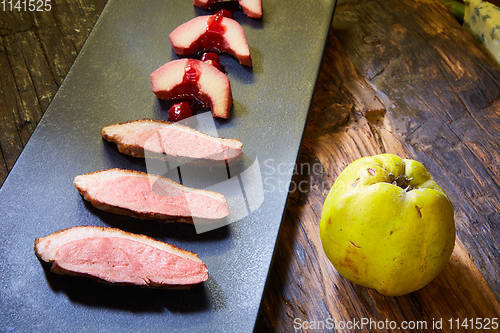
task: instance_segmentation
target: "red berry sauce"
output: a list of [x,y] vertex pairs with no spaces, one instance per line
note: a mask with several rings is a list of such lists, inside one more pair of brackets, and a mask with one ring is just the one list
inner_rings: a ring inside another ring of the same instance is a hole
[[204,108],[212,108],[212,102],[210,97],[200,92],[198,84],[201,73],[199,68],[200,60],[188,59],[186,63],[182,82],[169,91],[159,96],[158,98],[175,101],[189,101],[187,106],[190,106],[189,115],[185,117],[179,118],[180,115],[185,113],[178,111],[179,115],[175,114],[175,105],[172,106],[169,111],[169,119],[172,121],[177,121],[193,115],[193,110],[200,110]]
[[200,36],[196,42],[192,43],[186,52],[186,54],[194,54],[199,51],[202,50],[221,52],[225,52],[227,49],[226,43],[223,36],[226,31],[226,27],[222,24],[224,17],[231,18],[232,16],[231,11],[223,9],[212,15],[208,18],[206,26],[206,30],[204,34]]
[[219,10],[216,14],[215,12],[215,15],[224,16],[222,17],[232,18],[233,16],[231,11],[227,9],[223,9]]
[[210,52],[205,52],[201,58],[201,62],[202,61],[208,64],[212,65],[221,71],[222,71],[222,68],[219,57],[216,53]]
[[167,99],[182,100],[195,98],[199,97],[199,91],[198,84],[200,73],[198,67],[198,60],[188,59],[184,69],[184,73],[182,82],[175,87],[166,95],[162,98]]
[[181,120],[187,118],[191,117],[193,114],[190,104],[188,102],[184,101],[184,102],[177,103],[172,105],[169,110],[169,120],[173,122],[176,122]]
[[188,60],[184,70],[185,71],[183,79],[183,83],[198,83],[200,74],[198,70],[195,62],[191,60]]
[[205,62],[209,60],[210,60],[214,61],[218,63],[220,62],[219,56],[215,53],[213,52],[205,52],[200,60]]

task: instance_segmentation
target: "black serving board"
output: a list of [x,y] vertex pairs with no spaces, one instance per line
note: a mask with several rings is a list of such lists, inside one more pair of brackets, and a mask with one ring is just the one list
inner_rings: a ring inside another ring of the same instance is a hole
[[[156,100],[150,89],[149,74],[159,66],[176,57],[171,50],[167,35],[181,23],[208,12],[193,7],[191,0],[153,0],[132,1],[110,0],[69,73],[0,191],[0,331],[144,331],[229,332],[252,331],[257,315],[284,209],[291,177],[301,140],[324,46],[336,0],[296,1],[264,0],[264,17],[262,21],[250,19],[237,12],[234,17],[243,25],[250,46],[254,65],[253,71],[242,67],[231,57],[221,57],[233,88],[234,105],[230,121],[215,121],[219,136],[239,138],[245,145],[245,152],[253,161],[258,160],[265,191],[263,204],[240,221],[209,232],[197,234],[192,226],[141,221],[99,212],[84,202],[71,183],[75,175],[115,167],[145,171],[144,161],[123,156],[111,145],[103,142],[100,136],[101,127],[112,123],[141,118],[167,119],[166,106]],[[210,279],[202,285],[190,290],[157,290],[103,285],[83,279],[52,275],[33,253],[33,240],[61,229],[78,225],[93,225],[118,227],[128,231],[146,234],[199,254],[209,269]]]

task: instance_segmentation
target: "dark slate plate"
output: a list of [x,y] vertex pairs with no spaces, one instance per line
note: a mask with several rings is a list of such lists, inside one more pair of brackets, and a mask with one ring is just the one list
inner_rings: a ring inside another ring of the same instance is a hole
[[[241,67],[230,56],[222,59],[231,81],[235,103],[232,118],[228,121],[216,121],[217,132],[222,136],[242,139],[248,155],[258,159],[265,192],[264,203],[244,219],[211,232],[196,234],[192,226],[139,221],[98,212],[84,203],[71,183],[75,175],[113,167],[145,170],[144,161],[121,156],[111,145],[103,143],[100,137],[100,128],[110,123],[149,117],[166,119],[167,115],[150,90],[149,73],[174,57],[168,41],[168,33],[181,23],[206,12],[193,8],[191,0],[122,1],[110,0],[70,72],[0,191],[0,331],[179,331],[230,332],[249,331],[253,328],[279,228],[326,37],[336,0],[296,1],[264,0],[264,21],[258,22],[237,13],[235,17],[245,29],[254,62],[253,72]],[[78,225],[96,225],[120,227],[127,231],[143,233],[199,254],[207,265],[211,275],[210,280],[195,289],[170,291],[108,286],[80,279],[52,275],[36,258],[32,249],[34,239],[61,229]]]

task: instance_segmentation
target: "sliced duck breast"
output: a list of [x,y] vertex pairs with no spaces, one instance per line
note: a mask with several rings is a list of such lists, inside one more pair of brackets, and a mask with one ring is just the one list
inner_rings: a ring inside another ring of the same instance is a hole
[[42,260],[52,264],[51,271],[58,274],[86,276],[96,279],[101,282],[116,284],[125,284],[154,287],[190,286],[208,280],[208,272],[205,265],[196,254],[181,249],[169,244],[155,240],[146,236],[129,233],[118,229],[92,226],[80,226],[59,231],[45,237],[36,239],[34,246],[35,254]]
[[190,188],[177,183],[167,178],[136,171],[117,169],[112,169],[76,176],[73,183],[82,196],[96,208],[116,214],[127,215],[144,219],[154,219],[181,222],[192,222],[192,217],[196,218],[214,220],[221,219],[229,215],[229,209],[224,195],[215,192]]
[[107,126],[102,129],[102,136],[105,140],[117,144],[118,150],[122,153],[132,156],[141,158],[145,156],[145,151],[158,154],[165,154],[174,157],[193,159],[202,159],[218,161],[230,160],[238,157],[241,153],[243,144],[238,140],[213,137],[183,125],[164,121],[152,120],[136,120]]

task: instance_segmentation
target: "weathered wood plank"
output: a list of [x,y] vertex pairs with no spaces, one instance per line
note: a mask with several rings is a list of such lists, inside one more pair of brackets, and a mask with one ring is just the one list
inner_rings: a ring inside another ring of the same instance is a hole
[[[2,75],[0,75],[0,147],[2,154],[0,164],[6,167],[8,172],[21,152],[23,147],[22,141],[22,137],[18,131],[17,124],[18,107],[20,98],[16,86],[6,51],[4,47],[4,38],[0,36],[0,68],[2,68]],[[1,178],[2,184],[5,178]]]
[[[450,263],[442,274],[426,288],[409,296],[393,298],[382,296],[374,291],[354,285],[339,276],[324,254],[319,236],[319,223],[323,200],[338,174],[352,161],[359,157],[386,152],[407,156],[412,154],[393,132],[386,120],[370,123],[361,116],[361,109],[356,108],[351,112],[349,122],[333,131],[326,128],[320,132],[314,124],[325,119],[320,107],[312,108],[298,163],[314,164],[320,162],[324,169],[324,173],[295,176],[294,182],[306,181],[311,189],[309,193],[291,193],[269,281],[262,304],[257,330],[291,331],[295,317],[301,320],[324,320],[330,317],[340,321],[370,318],[383,321],[387,319],[400,323],[404,320],[427,320],[430,326],[432,317],[455,318],[495,316],[500,309],[485,280],[469,258],[462,244],[458,241]],[[332,33],[317,85],[326,85],[327,77],[335,74],[330,68],[331,63],[340,63],[346,59]],[[336,92],[336,100],[350,100],[349,93],[341,86]],[[324,92],[318,88],[312,103],[324,100]],[[349,71],[337,71],[342,75],[357,76]],[[341,125],[344,120],[339,120],[336,124]],[[340,108],[341,115],[346,113]]]
[[[17,158],[73,63],[77,55],[105,5],[106,0],[86,0],[72,1],[58,0],[53,2],[52,10],[48,12],[0,12],[0,68],[2,72],[0,79],[2,94],[0,98],[0,147],[2,151],[0,165],[4,165],[8,172]],[[0,183],[6,176],[6,172],[0,172]]]
[[7,166],[4,161],[5,161],[2,151],[0,149],[0,188],[8,174],[8,170]]
[[104,7],[106,0],[81,0],[77,1],[65,0],[59,0],[55,3],[53,13],[58,22],[57,25],[63,35],[72,42],[74,47],[78,53],[81,49],[88,35],[92,29],[95,23],[97,18]]
[[0,11],[0,36],[11,35],[20,32],[30,31],[33,27],[33,22],[31,16],[29,12],[18,12]]
[[[44,57],[48,63],[54,79],[51,81],[57,85],[53,92],[55,92],[65,77],[78,53],[73,44],[69,39],[64,37],[59,28],[56,20],[52,11],[48,12],[32,13],[36,33],[42,46],[44,53]],[[48,77],[46,81],[50,81]]]
[[33,40],[32,36],[33,32],[27,31],[5,37],[5,47],[11,69],[13,73],[16,87],[19,97],[17,127],[21,135],[23,147],[24,146],[35,128],[42,115],[42,111],[37,97],[33,81],[29,71],[29,60],[23,53],[23,48],[28,47],[28,40]]
[[[322,163],[323,173],[294,176],[294,183],[305,181],[310,185],[307,193],[292,192],[290,196],[268,283],[257,324],[257,331],[273,330],[283,332],[293,330],[294,320],[324,320],[330,317],[339,321],[369,318],[383,321],[387,319],[400,323],[404,320],[425,320],[430,326],[432,318],[454,318],[497,317],[500,307],[482,272],[491,286],[495,286],[495,264],[497,234],[492,223],[495,216],[488,215],[498,202],[498,180],[493,180],[498,174],[498,149],[490,138],[498,136],[498,85],[496,68],[473,41],[470,53],[463,50],[465,42],[450,41],[447,46],[456,45],[451,57],[464,57],[461,77],[443,73],[447,70],[437,58],[443,55],[425,48],[439,49],[441,35],[433,35],[437,40],[430,44],[426,38],[417,38],[429,32],[409,21],[432,22],[433,26],[453,24],[457,31],[453,38],[470,39],[467,34],[448,20],[448,14],[439,6],[426,1],[419,1],[403,10],[397,1],[369,1],[361,2],[344,0],[338,4],[334,26],[334,31],[330,34],[298,163],[303,164]],[[339,276],[324,254],[319,235],[319,224],[323,202],[337,175],[357,157],[387,152],[421,160],[451,196],[456,208],[458,239],[450,262],[442,274],[422,290],[403,297],[385,297],[372,290],[354,285]],[[461,239],[487,267],[479,271],[462,244]],[[437,128],[460,122],[463,130],[458,134],[446,136],[450,131]],[[442,22],[437,19],[419,18],[421,11],[445,16]],[[470,97],[467,103],[476,103],[467,109],[457,96],[457,91]],[[448,172],[461,167],[461,175],[470,179],[446,176]],[[475,222],[477,228],[484,228],[479,236],[473,233],[464,236]],[[465,215],[468,205],[484,209]],[[380,109],[380,102],[387,108],[387,113],[371,111]],[[403,42],[402,33],[416,35]],[[477,155],[477,159],[463,151],[468,149]],[[443,331],[452,331],[445,321]],[[474,69],[472,73],[466,74],[467,65]],[[433,7],[427,9],[420,7],[428,4]],[[444,93],[446,87],[452,91],[448,94]],[[398,11],[398,20],[392,17]],[[469,136],[475,140],[465,141]],[[435,81],[440,90],[435,90]],[[435,95],[431,100],[426,95]]]
[[500,153],[498,141],[500,134],[500,69],[482,49],[472,35],[459,25],[440,1],[368,1],[362,2],[346,0],[341,2],[338,9],[341,14],[336,17],[336,31],[343,48],[362,77],[368,77],[376,89],[386,94],[393,104],[389,112],[399,137],[403,139],[415,158],[424,163],[450,197],[456,208],[458,235],[497,294],[500,294],[500,284],[498,280],[499,262],[496,258],[498,254],[500,195],[498,181]]
[[[27,32],[21,40],[20,46],[22,47],[22,52],[25,63],[37,97],[40,108],[40,117],[46,109],[56,92],[58,87],[55,81],[43,49],[40,43],[40,40],[35,32]],[[39,118],[35,121],[38,123]]]

